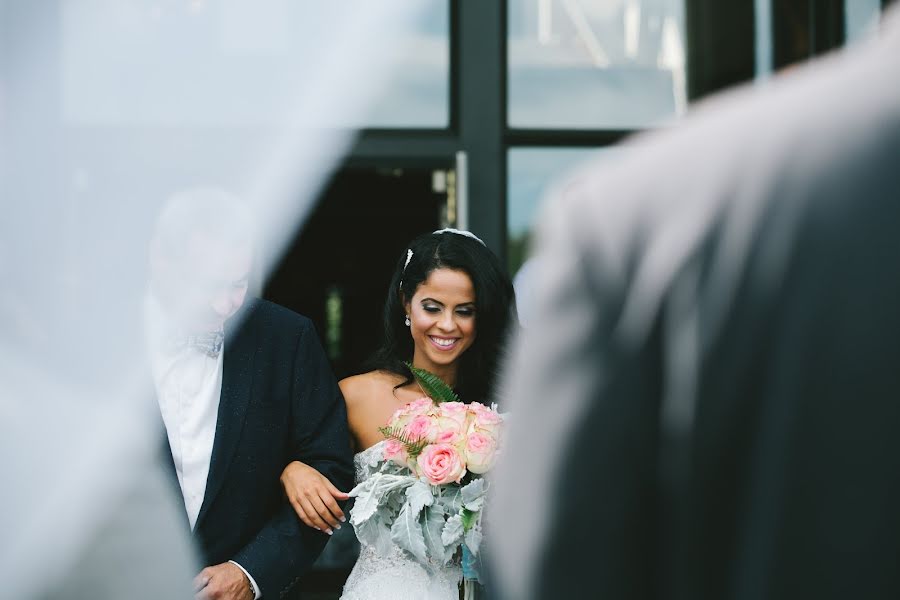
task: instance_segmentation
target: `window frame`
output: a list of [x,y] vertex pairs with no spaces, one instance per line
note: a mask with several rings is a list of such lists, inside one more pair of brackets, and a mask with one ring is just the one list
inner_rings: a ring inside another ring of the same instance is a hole
[[[481,237],[505,264],[507,260],[507,223],[508,207],[507,170],[509,150],[517,148],[608,147],[643,129],[605,129],[511,128],[507,123],[508,91],[508,0],[449,0],[449,21],[450,67],[448,127],[436,129],[396,129],[370,128],[361,130],[346,160],[354,166],[393,167],[430,164],[452,168],[456,154],[463,151],[467,158],[467,187],[469,228]],[[736,0],[726,3],[716,0],[685,0],[688,102],[754,77],[754,0]]]

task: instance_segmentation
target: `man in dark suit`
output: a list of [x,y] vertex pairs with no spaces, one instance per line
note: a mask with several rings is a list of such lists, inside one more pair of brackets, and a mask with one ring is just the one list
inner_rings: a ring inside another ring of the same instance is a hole
[[146,312],[153,373],[172,460],[191,528],[206,566],[195,580],[198,598],[233,599],[298,597],[296,584],[323,548],[329,536],[302,525],[283,495],[278,476],[292,459],[314,466],[340,488],[352,485],[352,459],[343,400],[310,320],[262,299],[245,301],[253,251],[247,216],[233,197],[216,189],[196,189],[176,195],[161,214],[151,250],[151,289]]
[[739,90],[701,106],[678,127],[634,141],[616,157],[584,168],[546,210],[538,248],[542,262],[533,324],[520,338],[503,389],[515,418],[497,481],[490,537],[499,579],[508,598],[695,599],[900,598],[900,261],[900,14],[894,14],[881,38],[778,78],[765,88]]

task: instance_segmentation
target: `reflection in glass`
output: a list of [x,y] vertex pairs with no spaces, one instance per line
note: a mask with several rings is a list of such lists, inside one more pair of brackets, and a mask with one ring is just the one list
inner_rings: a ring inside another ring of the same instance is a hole
[[683,0],[510,0],[509,8],[508,68],[509,126],[524,128],[635,128],[650,125],[683,112],[686,106],[686,60]]

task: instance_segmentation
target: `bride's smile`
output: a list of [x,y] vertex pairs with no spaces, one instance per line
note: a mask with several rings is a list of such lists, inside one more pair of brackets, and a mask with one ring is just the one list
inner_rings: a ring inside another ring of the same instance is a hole
[[459,338],[446,338],[434,336],[428,336],[431,341],[442,351],[446,351],[454,349],[456,343]]
[[476,334],[475,290],[471,278],[464,271],[447,268],[439,268],[434,270],[418,288],[411,300],[406,306],[410,322],[410,331],[414,344],[413,364],[438,375],[451,384],[455,381],[457,367],[456,360],[473,344]]

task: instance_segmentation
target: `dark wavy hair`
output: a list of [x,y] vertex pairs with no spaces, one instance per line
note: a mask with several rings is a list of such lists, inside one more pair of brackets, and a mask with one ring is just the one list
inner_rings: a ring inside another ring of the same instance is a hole
[[[473,343],[459,358],[455,391],[463,402],[488,402],[492,397],[494,381],[502,358],[504,344],[512,326],[517,320],[514,290],[510,279],[497,257],[480,240],[458,233],[444,231],[421,235],[414,239],[398,260],[388,290],[384,310],[384,337],[382,345],[369,362],[369,368],[387,370],[407,378],[398,388],[414,380],[405,363],[413,360],[414,344],[409,329],[405,324],[406,313],[403,300],[410,301],[418,288],[434,270],[445,268],[465,272],[472,281],[475,294],[475,319],[476,335]],[[413,254],[406,265],[409,250]]]

